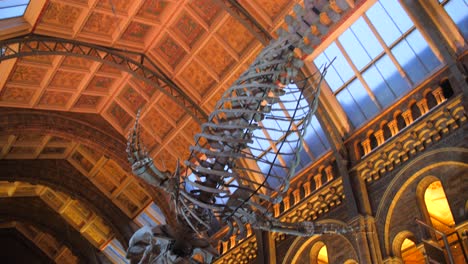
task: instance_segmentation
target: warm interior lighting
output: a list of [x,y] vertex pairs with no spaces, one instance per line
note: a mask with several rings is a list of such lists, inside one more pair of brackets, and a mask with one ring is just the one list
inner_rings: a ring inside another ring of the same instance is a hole
[[317,260],[318,264],[324,264],[329,263],[328,260],[327,246],[323,245],[320,250],[318,254]]
[[424,255],[418,249],[413,241],[407,238],[403,241],[403,242],[401,246],[402,258],[404,263],[424,263]]
[[442,185],[440,181],[436,181],[429,185],[426,190],[424,196],[424,200],[433,225],[436,227],[442,224],[447,227],[452,227],[455,223],[444,191]]
[[407,250],[412,247],[415,247],[415,243],[409,239],[406,238],[403,242],[401,246],[401,251],[403,252]]

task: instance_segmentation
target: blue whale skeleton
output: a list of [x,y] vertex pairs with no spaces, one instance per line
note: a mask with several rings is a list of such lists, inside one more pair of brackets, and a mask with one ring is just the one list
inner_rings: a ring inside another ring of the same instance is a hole
[[[247,236],[246,224],[256,229],[302,236],[309,236],[326,232],[338,232],[343,226],[321,226],[317,223],[307,222],[290,223],[282,222],[273,216],[269,209],[271,205],[279,203],[289,187],[289,182],[299,164],[304,135],[318,104],[319,87],[329,65],[324,65],[322,70],[310,78],[294,83],[304,63],[302,57],[313,52],[312,47],[320,42],[319,36],[326,34],[331,23],[336,22],[349,6],[345,0],[327,1],[304,0],[304,6],[294,5],[295,16],[288,15],[285,19],[289,29],[278,31],[279,37],[265,47],[250,66],[224,94],[195,138],[195,145],[190,147],[191,155],[184,164],[186,172],[182,173],[178,162],[176,171],[172,173],[158,170],[140,142],[139,134],[138,115],[127,145],[128,159],[132,166],[133,173],[148,183],[170,194],[177,219],[176,226],[162,225],[155,227],[145,227],[136,232],[130,241],[127,256],[133,263],[201,263],[191,257],[200,252],[204,257],[203,263],[209,263],[217,252],[212,246],[208,233],[212,233],[213,223],[220,221],[229,227],[225,240],[235,234],[239,239]],[[258,142],[268,142],[268,149]],[[321,6],[316,5],[312,2],[322,2]]]

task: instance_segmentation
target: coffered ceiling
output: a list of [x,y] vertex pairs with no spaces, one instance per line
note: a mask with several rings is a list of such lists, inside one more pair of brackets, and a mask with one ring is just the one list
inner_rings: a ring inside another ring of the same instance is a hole
[[[266,41],[258,36],[259,25],[266,33],[272,33],[294,2],[285,0],[268,1],[262,0],[246,1],[192,0],[63,0],[36,1],[32,0],[23,17],[0,20],[0,40],[32,34],[83,42],[116,49],[122,54],[137,61],[143,55],[154,63],[157,69],[185,93],[205,114],[211,112],[220,96],[255,57]],[[79,56],[48,54],[27,56],[0,61],[0,106],[10,109],[21,108],[52,111],[56,113],[72,112],[101,115],[106,126],[120,134],[120,141],[124,141],[135,120],[137,111],[141,109],[142,139],[157,167],[163,170],[174,170],[177,160],[186,158],[195,133],[200,130],[200,121],[192,117],[186,109],[156,87],[139,79],[135,75],[104,63]],[[45,130],[23,131],[25,124],[9,128],[0,129],[0,159],[11,160],[65,160],[90,181],[129,218],[133,219],[154,200],[155,192],[131,175],[129,165],[111,156],[108,150],[71,136],[64,136]],[[0,197],[37,196],[58,213],[95,246],[100,249],[114,237],[108,223],[89,208],[86,203],[73,198],[49,186],[37,185],[19,181],[8,182],[0,181]],[[124,153],[125,149],[119,145],[116,149]],[[168,205],[157,202],[162,209]],[[57,251],[66,251],[57,246]],[[33,241],[40,241],[32,236]]]

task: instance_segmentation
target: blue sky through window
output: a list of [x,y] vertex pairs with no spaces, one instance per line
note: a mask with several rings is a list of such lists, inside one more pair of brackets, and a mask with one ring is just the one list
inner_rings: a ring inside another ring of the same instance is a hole
[[22,16],[24,13],[30,1],[28,0],[0,0],[0,20],[5,19]]

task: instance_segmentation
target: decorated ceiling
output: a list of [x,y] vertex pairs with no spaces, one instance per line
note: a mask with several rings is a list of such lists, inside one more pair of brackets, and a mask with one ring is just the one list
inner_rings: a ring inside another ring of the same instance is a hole
[[[154,201],[164,215],[167,205],[166,198],[131,175],[129,166],[125,161],[125,141],[139,111],[141,109],[142,139],[150,155],[159,169],[173,171],[178,160],[186,158],[195,133],[200,130],[200,121],[191,114],[190,110],[155,85],[145,82],[130,70],[125,71],[101,60],[93,60],[79,55],[47,54],[22,56],[0,61],[0,110],[5,109],[0,125],[0,160],[8,161],[3,166],[27,167],[31,160],[50,162],[55,160],[66,161],[52,165],[59,171],[62,163],[72,165],[56,177],[71,177],[70,170],[83,177],[82,181],[90,181],[99,195],[83,194],[88,200],[75,197],[73,184],[65,191],[45,180],[34,180],[34,175],[20,179],[5,174],[0,180],[0,197],[36,197],[48,205],[97,248],[102,249],[116,236],[124,244],[126,235],[116,235],[111,228],[119,221],[110,219],[89,201],[101,196],[128,219],[133,220]],[[243,0],[237,1],[219,0],[31,0],[23,16],[0,20],[0,41],[14,38],[25,39],[33,36],[44,36],[86,43],[112,49],[133,60],[149,60],[150,69],[161,74],[205,115],[211,112],[223,92],[246,68],[274,32],[295,1],[279,0]],[[71,254],[65,247],[55,243],[44,234],[38,240],[36,231],[26,237],[37,242],[46,239],[53,244],[56,251]],[[19,224],[21,232],[29,232],[27,226]],[[51,48],[39,45],[39,49],[47,50]],[[114,143],[110,144],[106,137],[111,137]],[[36,173],[33,168],[28,174]],[[21,52],[31,51],[26,48]]]

